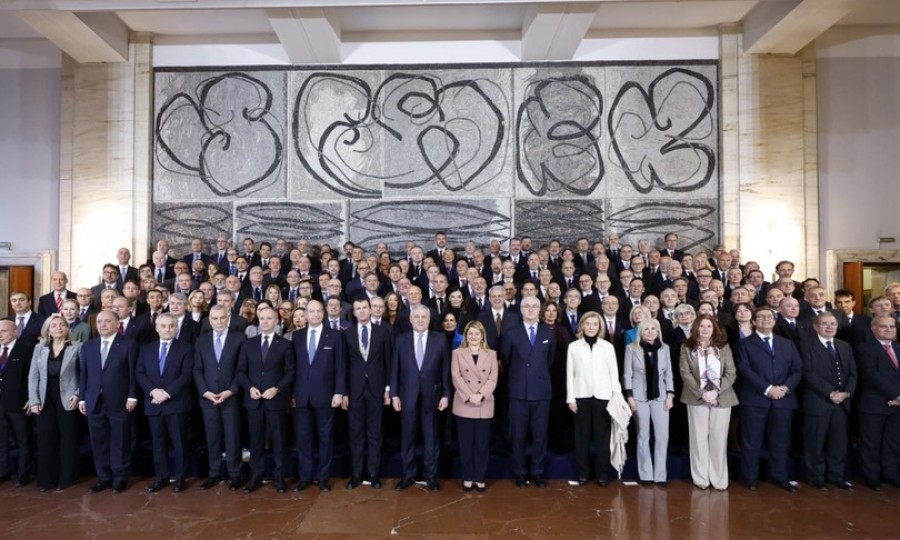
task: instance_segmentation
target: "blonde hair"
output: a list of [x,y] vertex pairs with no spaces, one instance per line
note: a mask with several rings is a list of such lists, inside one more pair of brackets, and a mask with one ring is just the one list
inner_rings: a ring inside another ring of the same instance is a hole
[[575,336],[579,339],[584,338],[584,331],[583,331],[585,323],[588,319],[594,318],[598,319],[600,325],[598,333],[598,338],[602,339],[602,337],[606,332],[605,322],[602,316],[595,311],[589,311],[584,313],[578,323],[578,328]]
[[463,333],[463,339],[458,348],[464,348],[468,347],[467,339],[467,335],[470,329],[477,329],[481,334],[481,341],[479,347],[482,350],[489,350],[486,339],[486,332],[484,327],[481,322],[476,320],[470,322],[465,325]]

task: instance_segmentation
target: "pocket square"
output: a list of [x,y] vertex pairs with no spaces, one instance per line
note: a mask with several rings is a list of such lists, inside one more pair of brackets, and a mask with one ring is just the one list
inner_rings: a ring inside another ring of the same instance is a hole
[[334,348],[330,346],[326,346],[322,348],[324,349],[322,350],[330,350]]
[[549,341],[550,340],[545,340],[541,343],[543,344],[547,344]]

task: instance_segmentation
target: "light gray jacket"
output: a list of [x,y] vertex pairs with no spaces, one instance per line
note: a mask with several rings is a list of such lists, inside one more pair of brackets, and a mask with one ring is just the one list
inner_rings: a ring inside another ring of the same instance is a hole
[[[46,402],[47,382],[48,377],[47,370],[48,360],[51,351],[49,345],[39,344],[34,350],[28,380],[28,386],[29,394],[28,407],[39,405],[43,407]],[[78,356],[82,344],[78,342],[71,342],[65,349],[59,380],[60,399],[67,410],[71,410],[77,407],[77,399],[74,407],[70,407],[70,397],[79,395],[79,367]]]

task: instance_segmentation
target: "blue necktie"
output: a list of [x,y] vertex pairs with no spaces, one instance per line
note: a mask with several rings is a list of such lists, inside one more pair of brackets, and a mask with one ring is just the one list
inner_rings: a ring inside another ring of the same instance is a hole
[[222,333],[217,331],[215,342],[215,356],[218,364],[220,360],[223,347],[222,340]]
[[536,335],[535,334],[535,327],[533,326],[529,326],[529,336],[530,344],[533,346],[535,342]]
[[369,337],[367,324],[362,327],[361,340],[364,349],[368,349],[369,345]]
[[418,333],[417,344],[415,353],[417,364],[420,371],[423,365],[424,357],[424,333]]
[[313,363],[316,351],[316,331],[311,329],[308,342],[308,356],[310,365]]
[[770,341],[771,338],[767,336],[763,338],[765,339],[764,340],[769,349],[771,353],[774,353],[774,351],[772,343]]
[[577,331],[577,321],[575,313],[570,315],[571,327],[574,333],[575,332]]
[[269,338],[268,336],[264,336],[262,345],[261,350],[262,361],[265,362],[269,349]]
[[160,351],[159,356],[159,371],[160,375],[163,375],[165,368],[167,353],[169,344],[166,342],[162,342]]

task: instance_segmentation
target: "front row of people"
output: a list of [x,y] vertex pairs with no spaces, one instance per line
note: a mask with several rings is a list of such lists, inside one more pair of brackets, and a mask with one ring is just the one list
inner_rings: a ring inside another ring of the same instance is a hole
[[[285,492],[289,408],[293,408],[300,475],[297,492],[317,484],[328,492],[336,408],[348,410],[352,469],[347,487],[354,490],[364,479],[380,489],[382,410],[388,404],[400,414],[403,474],[395,489],[408,489],[416,480],[416,442],[421,432],[426,487],[438,491],[439,416],[451,404],[457,427],[464,491],[484,491],[495,396],[502,364],[508,392],[513,467],[517,485],[543,487],[551,393],[551,368],[556,348],[556,334],[539,320],[539,300],[530,296],[520,301],[521,323],[504,329],[497,352],[488,348],[488,331],[481,321],[466,324],[461,345],[451,352],[444,334],[429,330],[431,312],[426,306],[414,306],[409,314],[412,331],[393,337],[391,329],[372,320],[367,298],[352,302],[356,323],[343,332],[323,325],[324,308],[317,300],[307,304],[307,326],[286,338],[276,332],[277,314],[268,306],[258,311],[259,334],[252,338],[229,329],[231,313],[221,305],[211,308],[210,331],[191,341],[178,339],[178,318],[168,313],[156,317],[158,340],[140,345],[118,333],[118,315],[106,309],[95,317],[99,336],[82,344],[69,339],[69,325],[61,315],[51,315],[44,324],[43,341],[33,352],[28,379],[28,412],[37,417],[39,487],[65,489],[78,478],[79,412],[86,416],[98,480],[89,491],[125,490],[130,472],[132,414],[141,400],[151,431],[156,476],[148,491],[156,492],[172,483],[174,492],[184,490],[193,383],[198,389],[211,471],[201,490],[222,483],[223,460],[232,490],[254,491],[262,487],[266,442],[272,444],[274,488]],[[669,413],[676,398],[676,366],[683,386],[679,400],[687,407],[692,480],[698,488],[726,489],[729,481],[726,452],[731,408],[741,403],[741,471],[745,485],[756,490],[761,445],[766,441],[772,481],[791,492],[787,465],[793,413],[800,405],[797,395],[802,380],[806,471],[809,482],[822,490],[827,482],[846,490],[852,486],[844,478],[849,408],[859,380],[862,475],[868,486],[879,490],[881,480],[899,487],[897,453],[900,446],[900,370],[894,320],[878,316],[871,322],[875,338],[855,353],[847,343],[834,338],[838,320],[828,311],[814,320],[815,337],[800,345],[772,333],[776,314],[763,307],[753,313],[753,332],[738,341],[736,362],[722,330],[710,315],[699,315],[677,355],[660,338],[660,323],[651,317],[639,321],[634,341],[625,348],[621,380],[614,346],[606,340],[602,315],[587,311],[578,322],[578,338],[567,347],[566,403],[574,414],[578,481],[608,485],[612,401],[625,399],[637,423],[637,469],[642,483],[666,484]],[[241,406],[249,421],[251,475],[245,487],[241,475]],[[12,321],[0,321],[1,369],[6,370],[17,329]],[[529,465],[525,445],[530,434],[532,451]],[[175,449],[172,469],[169,465],[169,446]],[[591,473],[591,442],[596,448]]]

